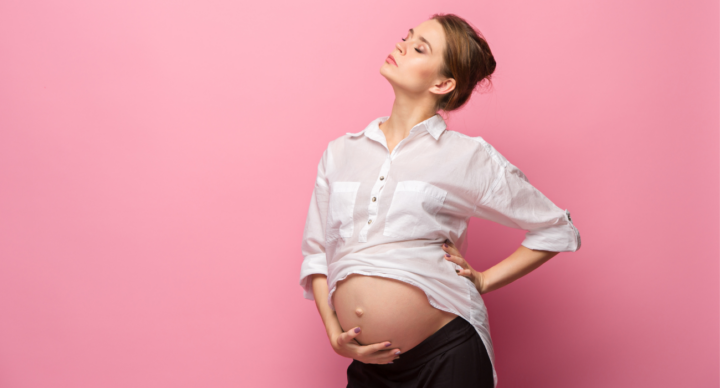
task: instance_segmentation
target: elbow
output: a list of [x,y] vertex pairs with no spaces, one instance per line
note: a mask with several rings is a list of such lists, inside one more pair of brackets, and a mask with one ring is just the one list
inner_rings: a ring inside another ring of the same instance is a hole
[[565,225],[557,225],[552,227],[529,231],[526,235],[522,245],[529,249],[543,251],[558,252],[573,252],[579,250],[581,245],[580,235],[576,228],[570,223]]

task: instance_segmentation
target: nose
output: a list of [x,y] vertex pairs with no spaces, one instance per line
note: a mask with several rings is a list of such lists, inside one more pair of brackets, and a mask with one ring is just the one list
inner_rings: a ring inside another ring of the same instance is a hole
[[404,49],[403,44],[404,43],[406,43],[402,41],[397,43],[396,42],[396,47],[401,54],[402,54]]

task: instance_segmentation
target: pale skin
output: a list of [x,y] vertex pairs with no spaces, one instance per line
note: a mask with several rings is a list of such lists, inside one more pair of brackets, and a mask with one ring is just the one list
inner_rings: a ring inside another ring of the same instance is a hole
[[[466,261],[452,242],[446,241],[442,248],[446,253],[444,258],[463,268],[456,273],[471,280],[480,294],[484,294],[503,287],[528,274],[559,253],[551,251],[535,250],[521,246],[508,257],[485,271],[477,271]],[[360,327],[355,327],[343,332],[335,313],[326,302],[329,293],[326,275],[314,274],[312,278],[312,283],[316,304],[325,326],[328,337],[335,352],[344,357],[355,359],[364,363],[381,364],[388,363],[399,357],[399,349],[387,348],[392,345],[389,341],[363,346],[358,344],[354,339],[359,333]]]
[[390,54],[398,65],[386,62],[380,67],[380,73],[388,80],[394,91],[395,98],[389,118],[379,125],[385,136],[389,152],[392,152],[396,145],[409,135],[410,130],[417,124],[437,114],[434,106],[439,98],[455,89],[456,83],[455,79],[442,76],[440,71],[444,62],[445,36],[443,28],[436,20],[430,19],[411,29]]
[[[414,126],[436,114],[435,105],[438,99],[455,88],[456,84],[453,78],[444,77],[440,74],[445,47],[445,33],[439,22],[430,19],[413,28],[395,47],[391,54],[398,65],[385,61],[379,71],[389,82],[393,88],[395,97],[390,117],[379,126],[385,135],[389,153],[406,137]],[[363,330],[357,326],[343,332],[336,314],[330,307],[327,302],[329,292],[326,275],[314,274],[311,279],[316,305],[325,326],[327,335],[333,349],[339,355],[370,364],[386,364],[399,357],[400,349],[392,347],[391,342],[383,342],[366,345],[361,345],[354,339]],[[462,267],[458,274],[471,280],[481,295],[505,286],[533,271],[559,252],[532,250],[521,245],[515,252],[497,264],[482,272],[473,269],[449,239],[443,246],[445,253],[444,258]],[[363,311],[355,311],[358,316],[362,315]]]

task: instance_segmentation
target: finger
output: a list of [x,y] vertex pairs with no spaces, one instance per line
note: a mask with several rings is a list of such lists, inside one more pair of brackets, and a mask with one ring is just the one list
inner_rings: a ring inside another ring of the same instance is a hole
[[443,245],[444,249],[452,254],[457,255],[459,255],[459,251],[452,241],[448,240],[447,239]]
[[389,352],[388,347],[391,346],[391,342],[386,341],[384,342],[383,342],[372,344],[365,346],[363,346],[363,350],[367,352],[366,354],[371,354],[383,351],[385,351]]
[[451,247],[450,248],[444,249],[447,254],[448,252],[448,254],[460,257],[462,257],[462,256],[458,250]]
[[469,267],[466,261],[461,257],[453,255],[449,255],[447,254],[443,257],[447,260],[461,266],[461,267],[465,268]]
[[386,358],[388,364],[389,363],[394,363],[392,362],[400,358],[400,355],[401,353],[399,349],[395,349],[391,351],[388,358]]
[[389,363],[399,358],[401,351],[398,349],[390,349],[388,350],[382,350],[375,353],[371,355],[370,362],[373,363],[384,364]]
[[374,345],[370,345],[363,347],[358,352],[359,354],[375,362],[385,362],[390,361],[399,355],[394,354],[397,353],[401,350],[395,348],[376,350],[370,347]]
[[361,331],[360,327],[356,327],[344,332],[339,336],[338,335],[337,343],[340,347],[348,343],[358,336]]

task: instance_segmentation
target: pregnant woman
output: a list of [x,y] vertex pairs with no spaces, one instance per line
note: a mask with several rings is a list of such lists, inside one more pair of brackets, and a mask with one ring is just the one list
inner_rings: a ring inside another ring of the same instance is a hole
[[[496,387],[497,376],[487,313],[481,294],[500,288],[534,270],[559,252],[579,250],[582,241],[568,211],[558,207],[532,185],[524,174],[481,137],[471,137],[448,129],[439,111],[450,112],[464,105],[479,82],[490,79],[496,63],[486,41],[475,28],[454,14],[438,14],[409,30],[379,70],[390,83],[395,94],[391,115],[374,119],[361,132],[349,133],[329,142],[321,158],[303,237],[300,282],[306,299],[315,300],[334,351],[353,360],[347,371],[348,387]],[[483,272],[477,272],[463,258],[468,221],[473,216],[527,231],[521,246],[510,256]]]

